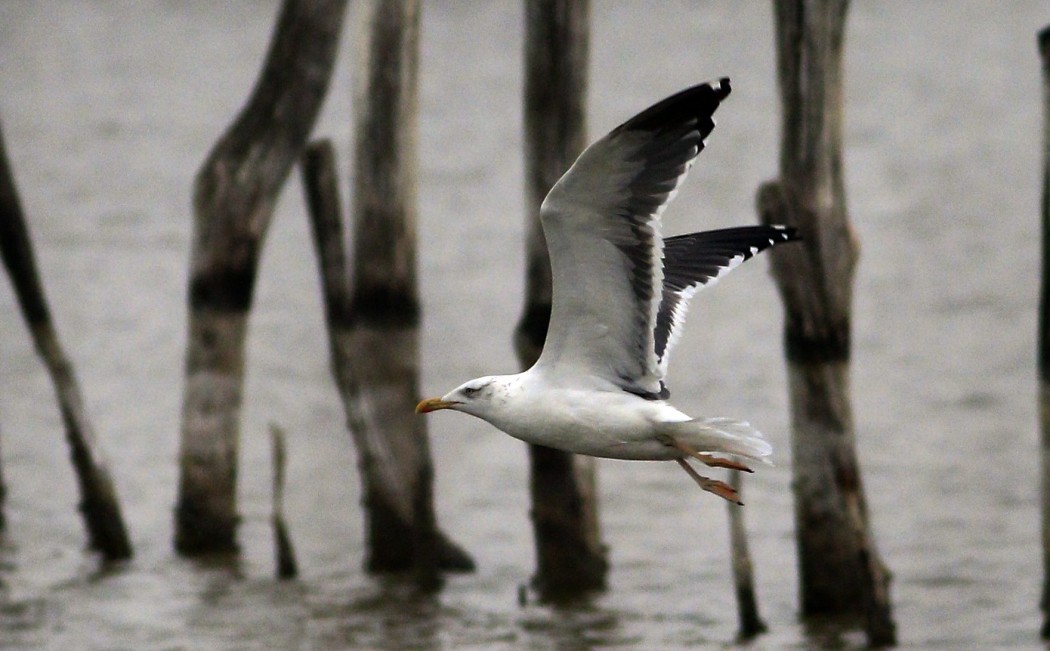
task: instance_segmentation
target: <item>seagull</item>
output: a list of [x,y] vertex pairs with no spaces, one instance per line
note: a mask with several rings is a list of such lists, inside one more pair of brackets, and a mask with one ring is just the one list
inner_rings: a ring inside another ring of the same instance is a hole
[[665,380],[670,352],[679,338],[689,299],[701,288],[710,286],[749,258],[774,245],[798,239],[795,229],[781,225],[736,227],[661,238],[660,218],[714,127],[713,113],[731,91],[728,77],[682,90],[636,115],[587,148],[550,191],[541,205],[540,218],[549,251],[552,274],[552,310],[543,350],[533,367],[519,374],[488,376],[470,380],[443,396],[418,403],[417,414],[449,409],[472,415],[525,442],[596,457],[631,460],[675,460],[702,489],[741,505],[737,492],[725,482],[702,476],[685,460],[693,459],[710,466],[752,472],[741,459],[768,463],[773,447],[747,422],[724,418],[692,418],[670,404]]

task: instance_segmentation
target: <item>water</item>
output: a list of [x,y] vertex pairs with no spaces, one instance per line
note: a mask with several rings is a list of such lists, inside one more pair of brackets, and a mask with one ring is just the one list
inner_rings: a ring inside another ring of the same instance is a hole
[[[478,421],[441,413],[431,419],[441,525],[476,556],[478,573],[451,578],[437,600],[418,600],[402,585],[365,576],[356,460],[328,372],[317,280],[298,179],[291,179],[267,240],[252,322],[241,462],[242,557],[238,567],[212,567],[178,559],[171,551],[192,177],[211,144],[239,108],[256,75],[275,13],[274,2],[97,2],[0,3],[0,114],[54,314],[118,484],[137,554],[129,565],[105,571],[84,550],[74,484],[52,391],[7,289],[0,291],[0,428],[10,527],[0,549],[0,645],[9,648],[359,648],[363,649],[734,648],[735,628],[724,507],[695,488],[673,464],[601,463],[602,526],[612,565],[609,592],[580,608],[518,607],[517,592],[533,571],[524,448]],[[861,463],[880,550],[894,573],[895,612],[903,648],[1038,648],[1040,560],[1034,358],[1041,126],[1040,74],[1034,35],[1047,19],[1042,2],[1015,2],[991,15],[987,2],[854,3],[847,38],[847,167],[850,210],[864,249],[856,281],[854,393]],[[420,145],[421,275],[425,306],[424,391],[439,392],[477,374],[514,369],[509,340],[520,305],[522,220],[519,2],[428,3],[424,10]],[[666,219],[668,233],[754,222],[753,190],[775,172],[778,122],[769,5],[723,2],[594,2],[589,130],[596,136],[660,97],[702,79],[730,75],[735,83],[708,148]],[[670,376],[677,406],[696,414],[748,417],[776,443],[778,466],[748,481],[746,506],[761,609],[772,630],[748,648],[850,648],[864,640],[798,623],[779,302],[761,260],[746,266],[696,302]],[[291,584],[272,580],[267,423],[274,421],[289,432],[287,512],[303,575]],[[354,30],[348,29],[333,89],[318,131],[333,138],[347,168]]]

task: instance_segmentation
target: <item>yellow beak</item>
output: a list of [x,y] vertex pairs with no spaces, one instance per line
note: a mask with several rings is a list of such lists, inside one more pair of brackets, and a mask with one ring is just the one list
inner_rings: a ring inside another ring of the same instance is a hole
[[452,401],[446,401],[439,398],[432,398],[421,401],[416,407],[415,412],[418,414],[423,414],[438,410],[451,408],[459,403]]

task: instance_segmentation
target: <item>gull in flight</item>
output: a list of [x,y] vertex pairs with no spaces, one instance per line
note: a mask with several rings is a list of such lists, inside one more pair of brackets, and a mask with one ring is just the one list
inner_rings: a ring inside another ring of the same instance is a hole
[[553,282],[552,312],[542,353],[533,367],[519,374],[481,377],[465,383],[445,395],[419,402],[417,413],[449,409],[473,415],[522,441],[595,457],[635,460],[674,460],[705,490],[740,504],[737,492],[726,483],[700,475],[685,459],[695,459],[708,466],[751,471],[743,462],[717,455],[767,462],[773,447],[746,422],[723,418],[692,418],[666,402],[669,394],[664,381],[671,349],[679,336],[690,297],[762,250],[797,238],[795,229],[783,226],[746,226],[661,238],[660,217],[714,127],[713,113],[731,90],[728,78],[688,88],[648,108],[587,148],[547,194],[539,213],[550,256]]

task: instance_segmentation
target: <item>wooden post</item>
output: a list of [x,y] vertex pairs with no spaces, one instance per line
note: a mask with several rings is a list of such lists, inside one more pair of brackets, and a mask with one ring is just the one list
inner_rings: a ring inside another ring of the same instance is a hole
[[21,310],[29,328],[37,350],[47,368],[55,388],[78,481],[81,499],[80,508],[87,530],[90,548],[98,551],[108,560],[122,560],[132,557],[132,548],[127,534],[115,489],[89,419],[72,365],[59,342],[37,269],[27,227],[3,140],[0,132],[0,255],[14,286]]
[[[359,365],[374,362],[376,351],[355,359],[359,347],[368,341],[354,333],[359,324],[352,311],[351,284],[346,257],[334,151],[329,141],[314,142],[307,149],[302,160],[302,172],[322,284],[332,370],[358,454],[368,529],[368,547],[366,566],[370,571],[402,571],[414,568],[425,587],[435,583],[430,575],[432,562],[430,554],[435,553],[438,569],[449,571],[472,571],[475,566],[469,555],[440,532],[415,534],[416,522],[425,523],[433,517],[430,493],[430,457],[421,451],[412,455],[425,467],[413,468],[394,452],[416,444],[415,438],[425,432],[425,422],[410,429],[395,430],[387,426],[374,405],[378,385],[366,387],[356,371]],[[437,535],[437,550],[429,549],[431,535]],[[397,405],[386,405],[383,410],[394,409]],[[425,543],[417,547],[416,539]]]
[[334,63],[346,0],[284,0],[261,76],[245,107],[214,148],[196,177],[194,191],[194,235],[189,287],[189,317],[180,452],[180,478],[176,511],[175,547],[186,555],[236,551],[236,481],[240,411],[242,397],[246,330],[261,247],[282,185],[305,145],[326,92]]
[[842,615],[863,617],[870,644],[893,644],[896,638],[889,597],[889,574],[876,552],[870,529],[854,439],[854,424],[849,392],[850,321],[853,275],[859,247],[848,219],[842,170],[843,74],[842,58],[847,0],[774,0],[778,75],[783,114],[779,179],[762,185],[756,199],[761,221],[798,226],[802,245],[773,250],[770,263],[785,309],[784,343],[787,362],[792,422],[793,481],[803,615]]
[[433,504],[433,474],[425,421],[416,416],[413,408],[419,398],[419,301],[416,271],[416,137],[420,6],[416,0],[371,3],[363,22],[365,53],[355,85],[354,271],[352,283],[343,247],[343,232],[332,148],[326,141],[309,147],[303,169],[323,284],[333,370],[358,452],[367,512],[368,538],[367,569],[375,572],[414,571],[418,585],[425,591],[439,586],[437,571],[474,571],[473,559],[438,529]]
[[[726,505],[729,519],[731,555],[735,592],[738,607],[739,639],[745,640],[755,637],[769,629],[760,617],[756,591],[754,585],[753,569],[744,518],[745,509],[727,501]],[[743,477],[741,472],[730,472],[730,484],[740,497],[743,498]]]
[[283,429],[276,425],[271,423],[270,428],[272,456],[272,505],[271,522],[274,528],[276,572],[277,578],[284,580],[293,578],[298,575],[298,567],[294,550],[283,513],[283,500],[285,480],[286,454],[285,438]]
[[[539,219],[539,206],[549,190],[586,146],[585,109],[589,43],[589,0],[526,0],[525,79],[525,161],[528,216],[526,291],[525,307],[515,333],[515,348],[523,369],[533,365],[542,349],[551,312],[551,275],[549,257]],[[533,581],[542,598],[549,600],[567,599],[590,590],[604,588],[608,564],[600,537],[594,459],[543,447],[529,445],[532,512],[538,567]]]
[[377,490],[366,490],[369,514],[369,568],[376,571],[414,568],[424,584],[437,587],[437,536],[431,499],[432,474],[425,420],[417,417],[412,406],[419,400],[419,302],[416,272],[417,171],[416,148],[420,6],[416,0],[375,0],[369,4],[369,17],[359,24],[367,31],[355,83],[354,120],[355,125],[353,206],[354,232],[353,279],[350,296],[350,313],[354,319],[346,344],[358,382],[359,398],[381,428],[371,431],[384,439],[376,444],[388,454],[387,466],[396,476],[392,481],[404,491],[410,527]]
[[1050,24],[1039,32],[1037,40],[1042,67],[1043,95],[1043,180],[1041,193],[1042,264],[1038,330],[1038,358],[1041,458],[1042,483],[1041,490],[1042,543],[1044,570],[1041,606],[1044,618],[1041,633],[1042,639],[1050,639]]

